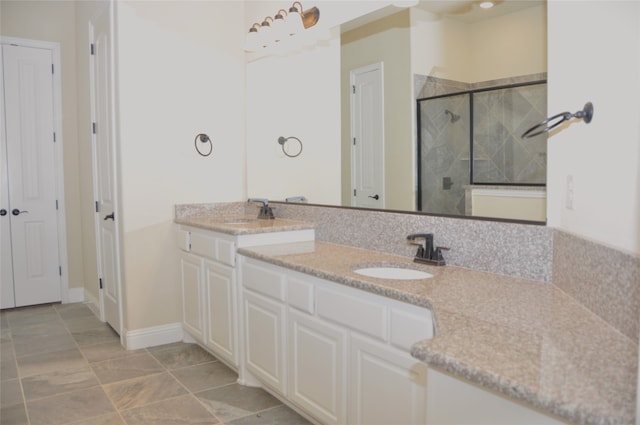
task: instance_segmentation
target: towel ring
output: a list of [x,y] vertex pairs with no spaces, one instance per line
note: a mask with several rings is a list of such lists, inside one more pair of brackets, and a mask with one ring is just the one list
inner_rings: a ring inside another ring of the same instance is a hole
[[[194,140],[195,148],[199,155],[204,156],[204,157],[208,156],[212,153],[213,145],[212,147],[212,142],[208,135],[203,133],[199,133],[201,134],[197,134]],[[202,152],[198,146],[198,140],[202,143],[207,143],[209,144],[209,148],[208,152],[204,153]]]
[[565,122],[574,118],[583,119],[586,124],[590,123],[593,117],[593,106],[591,102],[587,102],[584,106],[583,109],[573,114],[566,112],[561,113],[548,118],[535,125],[524,132],[521,137],[524,138],[531,138],[544,133],[547,133]]
[[[280,136],[278,139],[278,143],[281,145],[283,153],[287,156],[292,158],[296,157],[300,155],[303,149],[303,145],[300,139],[296,137],[290,136],[292,137],[286,137]],[[289,154],[285,148],[286,143],[292,139],[298,142],[299,146],[299,150],[294,154]]]

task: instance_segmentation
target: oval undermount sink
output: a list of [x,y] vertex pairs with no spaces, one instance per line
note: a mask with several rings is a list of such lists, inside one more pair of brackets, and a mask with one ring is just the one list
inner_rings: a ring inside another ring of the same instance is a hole
[[365,276],[384,279],[409,280],[413,280],[426,279],[434,276],[430,273],[415,269],[381,266],[376,266],[372,267],[365,267],[352,270],[358,274]]

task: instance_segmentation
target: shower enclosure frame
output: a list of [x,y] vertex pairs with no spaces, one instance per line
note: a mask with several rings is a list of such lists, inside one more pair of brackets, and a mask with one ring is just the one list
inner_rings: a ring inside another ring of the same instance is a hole
[[422,211],[422,188],[421,149],[422,141],[421,102],[429,100],[439,99],[456,96],[469,95],[469,181],[469,185],[511,186],[546,187],[546,183],[520,183],[498,182],[474,182],[474,94],[536,85],[547,84],[547,79],[503,85],[461,91],[457,91],[435,96],[430,96],[416,99],[416,124],[417,138],[416,160],[417,174],[416,172],[417,184],[416,211]]

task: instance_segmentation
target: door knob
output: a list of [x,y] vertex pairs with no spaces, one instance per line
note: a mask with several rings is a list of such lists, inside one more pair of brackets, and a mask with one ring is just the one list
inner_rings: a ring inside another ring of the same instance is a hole
[[17,216],[23,213],[28,213],[28,211],[24,210],[25,211],[21,211],[18,209],[13,209],[12,212],[13,215],[16,216]]
[[4,216],[7,215],[7,210],[5,209],[0,209],[0,216]]
[[106,220],[110,219],[114,221],[115,220],[114,217],[114,212],[113,212],[110,214],[105,216],[104,220],[106,221]]
[[367,197],[372,198],[376,200],[380,199],[379,198],[379,195],[377,194],[373,196],[369,196]]

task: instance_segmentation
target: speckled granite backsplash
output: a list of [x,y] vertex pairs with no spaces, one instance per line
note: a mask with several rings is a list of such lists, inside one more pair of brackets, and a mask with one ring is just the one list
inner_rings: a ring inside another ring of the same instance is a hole
[[278,203],[272,204],[276,217],[314,222],[316,226],[316,239],[324,241],[410,257],[415,255],[416,247],[407,243],[406,236],[413,233],[434,233],[434,245],[451,248],[443,253],[448,264],[484,271],[547,282],[552,280],[553,230],[543,225],[532,225],[408,214]]
[[638,341],[640,329],[640,257],[625,253],[556,229],[554,237],[553,283],[558,287],[632,340]]
[[[315,222],[316,240],[329,242],[409,257],[414,257],[416,247],[407,243],[406,236],[413,233],[433,233],[436,245],[451,248],[444,253],[448,264],[473,269],[544,282],[551,282],[626,336],[637,342],[640,331],[640,257],[619,251],[546,226],[441,217],[294,204],[271,203],[277,218]],[[229,203],[176,205],[176,218],[212,214],[257,214],[259,205],[242,202]]]

